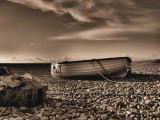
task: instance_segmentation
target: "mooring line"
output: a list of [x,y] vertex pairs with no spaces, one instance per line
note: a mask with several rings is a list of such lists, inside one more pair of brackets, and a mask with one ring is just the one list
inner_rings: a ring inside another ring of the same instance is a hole
[[[111,80],[106,77],[98,70],[97,69],[93,63],[93,61],[91,61],[91,62],[93,66],[97,72],[99,74],[105,79],[110,82],[115,83],[116,81]],[[109,74],[103,67],[99,62],[97,62],[101,67],[107,74],[109,77],[110,75]]]
[[[117,84],[115,83],[121,84],[126,82],[118,82],[114,80],[110,80],[110,79],[106,77],[98,70],[97,69],[93,63],[93,61],[91,61],[92,64],[95,69],[100,76],[101,76],[109,82],[112,83]],[[109,73],[106,71],[102,65],[103,64],[101,64],[97,61],[96,61],[101,67],[105,72],[105,74],[106,72],[109,77],[110,77]],[[136,83],[133,83],[130,87],[130,88],[134,88],[132,87],[134,86],[138,83],[135,81],[134,81]],[[104,86],[105,91],[106,90],[106,86]]]

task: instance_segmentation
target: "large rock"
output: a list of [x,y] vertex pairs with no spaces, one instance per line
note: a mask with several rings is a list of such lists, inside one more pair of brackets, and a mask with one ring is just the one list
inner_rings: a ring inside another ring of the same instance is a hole
[[33,78],[34,79],[23,77],[21,77],[21,84],[19,86],[15,87],[6,87],[2,90],[0,92],[0,106],[14,106],[18,107],[20,106],[29,107],[33,107],[37,105],[42,103],[44,99],[46,90],[48,89],[48,87],[44,85],[42,85],[38,83],[40,81],[38,81]]

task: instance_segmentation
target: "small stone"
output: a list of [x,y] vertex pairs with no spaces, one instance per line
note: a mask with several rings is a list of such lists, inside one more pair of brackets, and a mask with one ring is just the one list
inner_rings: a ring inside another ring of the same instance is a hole
[[6,111],[7,108],[5,107],[0,107],[0,112],[2,112],[2,113]]
[[55,115],[56,115],[56,111],[54,111],[50,114]]
[[76,117],[80,117],[80,113],[76,113]]
[[26,113],[26,115],[32,117],[32,114],[28,113]]
[[14,107],[12,107],[12,112],[14,113],[18,113],[19,111],[19,109]]
[[85,114],[81,114],[79,118],[77,119],[82,120],[88,120],[88,118]]
[[78,112],[83,113],[84,109],[83,108],[79,108],[78,111]]
[[118,120],[116,118],[112,118],[112,117],[108,120]]
[[38,114],[39,119],[40,118],[44,115],[40,113],[41,114]]
[[108,116],[107,114],[102,114],[101,117],[102,120],[106,120]]
[[87,120],[95,120],[95,117],[92,115],[89,116],[91,117]]
[[141,90],[139,89],[137,89],[137,94],[141,93]]
[[136,116],[133,114],[129,116],[132,118]]
[[139,105],[137,105],[137,109],[140,109],[142,107]]
[[76,117],[76,113],[74,113],[71,115],[72,119],[75,119]]
[[146,104],[150,104],[151,102],[152,101],[147,99],[145,102]]
[[21,112],[30,112],[31,109],[26,107],[21,107],[19,108]]
[[58,119],[62,120],[66,120],[66,116],[62,116]]
[[133,103],[130,103],[129,107],[132,108],[136,108],[137,107],[137,103],[131,102]]
[[24,116],[24,118],[23,116],[24,120],[30,119],[30,116]]
[[45,110],[45,108],[41,108],[40,111],[41,112],[43,113]]
[[124,120],[133,120],[135,119],[129,117]]
[[2,120],[11,120],[9,118],[5,118]]
[[23,118],[22,117],[18,117],[14,120],[23,120]]
[[3,107],[0,107],[0,113],[3,109]]
[[2,114],[6,116],[10,115],[10,111],[8,110],[7,110]]
[[13,116],[14,117],[20,116],[19,115],[15,113],[11,115]]
[[56,105],[56,107],[59,107],[63,104],[61,103],[57,102]]
[[44,116],[39,119],[43,120],[49,120],[48,117]]
[[145,100],[149,97],[146,96],[145,95],[143,99]]
[[113,107],[108,106],[107,109],[111,112],[112,112],[116,113],[116,109]]
[[9,120],[15,120],[15,118],[14,117],[10,117]]
[[130,111],[126,111],[126,113],[130,115],[131,114],[133,113]]

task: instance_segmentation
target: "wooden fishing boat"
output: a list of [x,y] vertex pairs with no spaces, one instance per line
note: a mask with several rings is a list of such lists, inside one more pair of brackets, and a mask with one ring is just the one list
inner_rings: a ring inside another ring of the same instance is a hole
[[72,61],[67,61],[56,63],[52,63],[51,66],[51,73],[54,78],[76,78],[81,79],[79,78],[84,78],[88,79],[89,78],[93,78],[98,76],[110,78],[122,78],[126,76],[130,73],[131,73],[131,68],[130,63],[131,65],[131,59],[128,57],[115,57],[117,58],[113,58],[95,59],[86,60]]

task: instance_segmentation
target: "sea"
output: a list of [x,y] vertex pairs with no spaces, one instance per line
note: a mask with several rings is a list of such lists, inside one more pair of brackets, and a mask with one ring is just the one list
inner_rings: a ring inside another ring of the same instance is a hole
[[47,79],[45,78],[50,79],[52,79],[50,67],[51,65],[51,63],[0,63],[0,67],[8,67],[12,73],[12,74],[14,73],[20,75],[25,75],[23,74],[28,73],[32,75],[30,76],[38,77],[40,79],[45,79],[43,78]]

